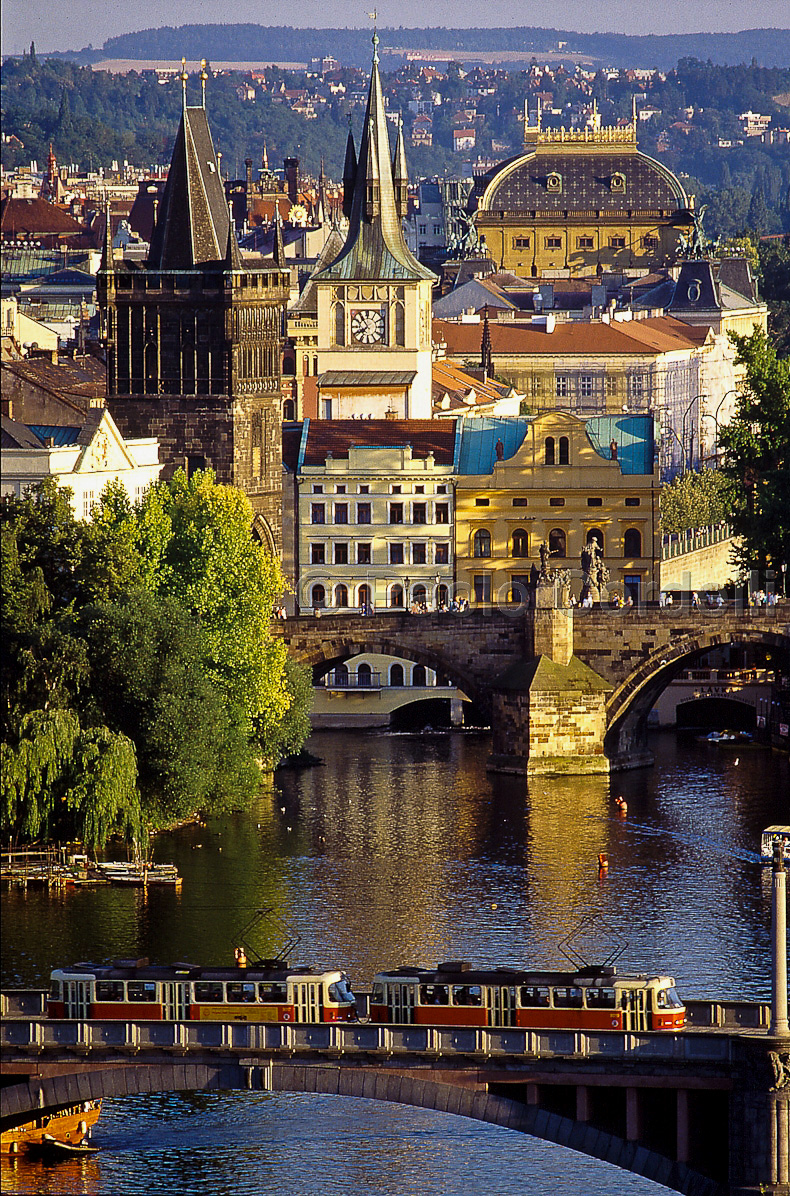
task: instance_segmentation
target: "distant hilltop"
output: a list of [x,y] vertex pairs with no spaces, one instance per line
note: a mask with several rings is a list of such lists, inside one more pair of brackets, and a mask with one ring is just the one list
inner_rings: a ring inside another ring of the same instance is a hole
[[[574,61],[617,67],[672,69],[681,58],[696,58],[722,65],[756,62],[761,67],[786,67],[790,61],[790,30],[759,28],[733,33],[710,33],[633,36],[615,33],[591,34],[533,27],[448,29],[450,28],[380,28],[380,52],[396,68],[403,60],[424,55],[429,61],[458,60],[516,65],[532,58]],[[300,62],[331,56],[342,66],[367,67],[370,57],[370,29],[306,29],[242,24],[189,25],[148,29],[108,39],[100,50],[67,51],[58,56],[96,65],[108,59],[147,60],[206,58],[213,62],[233,63],[266,62]]]

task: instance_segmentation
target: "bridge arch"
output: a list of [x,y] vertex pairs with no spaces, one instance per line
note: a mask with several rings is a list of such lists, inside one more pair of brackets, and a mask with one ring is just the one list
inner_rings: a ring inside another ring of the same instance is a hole
[[225,1058],[206,1064],[176,1059],[148,1064],[126,1063],[110,1067],[88,1069],[6,1087],[2,1093],[2,1122],[5,1127],[18,1124],[43,1111],[52,1111],[81,1101],[167,1091],[255,1089],[282,1092],[311,1093],[386,1101],[456,1115],[495,1125],[560,1145],[652,1179],[687,1196],[723,1196],[722,1186],[685,1164],[672,1160],[636,1141],[630,1141],[593,1126],[488,1090],[486,1085],[427,1080],[423,1068],[416,1073],[342,1065],[294,1062],[245,1066]]
[[612,767],[642,763],[646,750],[646,733],[648,713],[663,690],[682,672],[707,652],[718,647],[733,645],[758,646],[772,649],[790,662],[790,641],[782,632],[756,628],[740,628],[734,633],[715,627],[700,627],[652,651],[611,694],[607,703],[607,728],[604,749]]

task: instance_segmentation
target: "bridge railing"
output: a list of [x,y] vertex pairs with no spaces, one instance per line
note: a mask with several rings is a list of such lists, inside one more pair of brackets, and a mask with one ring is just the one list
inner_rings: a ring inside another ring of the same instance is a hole
[[662,545],[662,560],[667,560],[732,539],[732,529],[728,523],[722,522],[717,524],[691,529],[678,533],[668,533],[663,536]]
[[728,1062],[733,1039],[727,1031],[706,1034],[658,1033],[465,1028],[418,1026],[385,1026],[359,1023],[301,1024],[203,1022],[46,1021],[21,1019],[4,1021],[0,1029],[0,1047],[4,1054],[74,1054],[84,1057],[120,1052],[133,1054],[163,1051],[167,1053],[238,1052],[245,1054],[289,1054],[372,1055],[382,1057],[411,1055],[546,1058],[569,1057],[693,1062]]

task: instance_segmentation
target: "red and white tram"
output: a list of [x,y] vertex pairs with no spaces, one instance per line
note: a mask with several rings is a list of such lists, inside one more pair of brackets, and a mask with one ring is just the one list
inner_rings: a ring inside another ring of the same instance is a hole
[[682,1029],[686,1021],[686,1011],[671,977],[658,975],[617,975],[614,967],[591,967],[572,972],[534,972],[503,968],[479,970],[464,962],[440,963],[435,971],[406,967],[375,975],[370,1004],[370,1021],[386,1024],[413,1024],[544,1029],[641,1031]]
[[181,1020],[299,1023],[341,1022],[357,1019],[356,1002],[346,975],[338,970],[319,971],[301,967],[289,968],[287,964],[241,966],[222,968],[181,964],[152,966],[146,958],[116,961],[109,965],[80,964],[52,971],[47,1009],[49,1017],[62,1019]]

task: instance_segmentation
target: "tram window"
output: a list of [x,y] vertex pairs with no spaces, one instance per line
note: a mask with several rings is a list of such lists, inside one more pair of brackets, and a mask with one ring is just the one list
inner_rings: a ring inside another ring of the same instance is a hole
[[549,998],[549,988],[540,986],[525,986],[521,987],[520,1000],[522,1007],[548,1007],[550,1003]]
[[108,981],[97,980],[95,987],[95,997],[96,1001],[124,1001],[124,981]]
[[195,1002],[220,1002],[224,1001],[223,984],[220,982],[196,982],[194,986],[195,996]]
[[60,981],[55,980],[51,982],[50,991],[50,998],[54,1000],[58,1000],[62,999],[61,985]]
[[227,983],[227,1000],[230,1002],[255,1002],[256,998],[256,987],[254,983],[244,982]]
[[157,999],[156,984],[153,982],[135,982],[129,981],[127,987],[129,1001],[155,1002]]
[[449,1005],[449,990],[447,986],[443,985],[420,985],[420,1003],[424,1005]]
[[587,1007],[591,1009],[614,1009],[616,1006],[616,1001],[615,990],[611,988],[588,988],[586,996]]
[[384,985],[380,983],[374,983],[373,985],[371,997],[371,1003],[378,1004],[383,1004],[385,999],[384,992]]
[[328,992],[330,1000],[338,1003],[354,999],[348,980],[344,978],[339,981],[331,983],[328,987]]
[[287,999],[287,985],[284,983],[259,983],[258,988],[258,997],[260,1001],[272,1003],[284,1003]]
[[583,1005],[583,989],[573,986],[557,987],[553,989],[553,1003],[556,1008],[581,1008]]
[[683,1008],[683,1002],[674,986],[664,990],[660,990],[666,994],[667,1007],[674,1008]]
[[453,1001],[454,1005],[458,1006],[479,1007],[482,1002],[482,995],[480,986],[476,985],[458,985],[453,987]]

